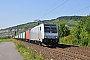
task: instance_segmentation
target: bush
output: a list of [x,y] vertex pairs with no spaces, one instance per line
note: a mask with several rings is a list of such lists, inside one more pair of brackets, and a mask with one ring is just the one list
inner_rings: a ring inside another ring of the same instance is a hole
[[59,43],[66,44],[72,44],[72,36],[71,35],[61,38]]
[[4,37],[0,37],[0,39],[5,39],[12,38],[10,36],[6,36]]
[[58,26],[58,33],[60,38],[65,37],[63,36],[68,36],[70,34],[70,30],[64,25],[66,24],[63,24],[59,23]]

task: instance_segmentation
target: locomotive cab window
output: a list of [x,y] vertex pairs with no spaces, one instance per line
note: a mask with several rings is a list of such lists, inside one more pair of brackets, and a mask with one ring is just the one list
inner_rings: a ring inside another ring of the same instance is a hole
[[55,26],[51,26],[51,29],[52,33],[57,33],[57,27]]
[[57,27],[55,26],[44,26],[44,29],[45,33],[57,33]]
[[46,33],[50,33],[50,26],[46,26],[45,25],[44,30]]

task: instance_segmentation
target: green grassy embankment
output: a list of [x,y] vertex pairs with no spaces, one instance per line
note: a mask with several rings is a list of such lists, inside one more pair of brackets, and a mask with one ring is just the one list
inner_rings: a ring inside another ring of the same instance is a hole
[[0,39],[0,43],[3,42],[7,42],[11,40],[9,39]]
[[10,37],[8,36],[4,36],[6,37],[0,37],[0,44],[2,42],[6,42],[11,41]]
[[40,54],[36,52],[32,49],[31,48],[27,48],[26,46],[22,44],[18,41],[14,39],[12,39],[15,44],[17,49],[24,58],[24,60],[45,60],[43,56]]

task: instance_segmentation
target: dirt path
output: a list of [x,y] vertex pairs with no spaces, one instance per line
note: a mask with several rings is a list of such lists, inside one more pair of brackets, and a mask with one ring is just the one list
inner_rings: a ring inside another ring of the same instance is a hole
[[16,49],[16,48],[13,42],[2,42],[4,43],[0,43],[0,60],[23,60],[23,58],[18,52]]

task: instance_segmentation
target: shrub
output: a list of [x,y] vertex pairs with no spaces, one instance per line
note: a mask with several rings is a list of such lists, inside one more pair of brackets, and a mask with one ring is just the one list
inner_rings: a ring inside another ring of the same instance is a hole
[[71,35],[61,38],[59,43],[66,44],[72,44],[72,36]]

